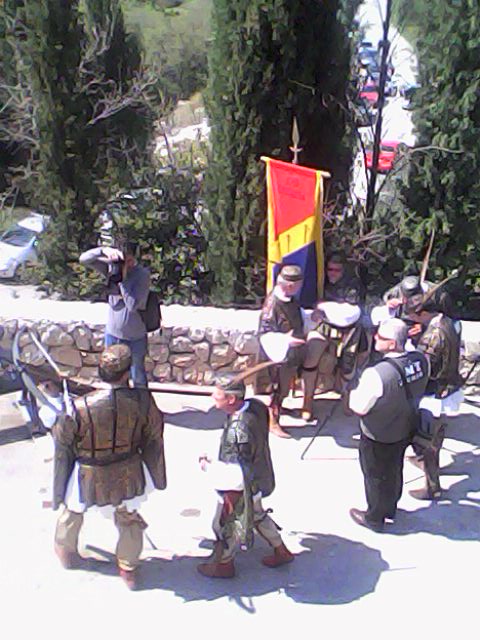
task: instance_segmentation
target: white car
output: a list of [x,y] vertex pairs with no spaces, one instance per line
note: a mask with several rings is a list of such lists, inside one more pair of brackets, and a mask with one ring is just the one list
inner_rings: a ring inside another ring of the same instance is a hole
[[36,244],[38,236],[44,229],[48,220],[48,216],[36,213],[33,213],[20,220],[0,235],[0,278],[12,278],[15,276],[18,266],[26,262],[33,262],[37,261]]

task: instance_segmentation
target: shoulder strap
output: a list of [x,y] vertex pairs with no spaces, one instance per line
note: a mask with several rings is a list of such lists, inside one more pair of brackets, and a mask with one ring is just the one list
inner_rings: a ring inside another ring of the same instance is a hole
[[403,369],[394,359],[384,359],[384,362],[389,363],[397,371],[400,376],[405,392],[408,401],[413,407],[415,404]]

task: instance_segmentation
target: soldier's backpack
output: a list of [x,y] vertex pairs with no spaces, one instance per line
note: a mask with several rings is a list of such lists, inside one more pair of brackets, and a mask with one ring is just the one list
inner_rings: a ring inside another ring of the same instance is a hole
[[147,332],[152,332],[161,328],[161,321],[162,319],[160,305],[160,296],[154,291],[150,290],[147,298],[146,305],[144,310],[138,310],[139,313],[145,325]]

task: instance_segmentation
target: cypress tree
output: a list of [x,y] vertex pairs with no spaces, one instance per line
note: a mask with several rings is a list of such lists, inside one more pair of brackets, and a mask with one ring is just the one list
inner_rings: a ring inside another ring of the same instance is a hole
[[213,0],[213,41],[210,53],[210,75],[206,108],[210,116],[212,155],[206,183],[209,214],[207,222],[209,266],[217,276],[214,295],[217,302],[255,301],[264,295],[262,265],[265,253],[264,242],[266,211],[264,188],[264,168],[258,160],[262,154],[289,161],[293,116],[297,117],[303,150],[300,159],[301,164],[332,171],[334,186],[346,181],[350,164],[350,151],[344,143],[346,130],[345,97],[350,65],[350,44],[348,34],[357,2],[351,3],[336,0],[297,2],[286,0]]
[[437,233],[429,277],[437,279],[445,276],[453,268],[464,265],[464,281],[468,289],[478,285],[480,260],[478,256],[478,245],[480,241],[480,18],[477,2],[470,0],[442,1],[420,13],[418,29],[424,36],[417,41],[419,65],[419,80],[421,87],[416,96],[414,117],[417,133],[417,146],[428,150],[413,152],[407,187],[404,197],[407,208],[412,215],[404,221],[404,232],[410,239],[409,250],[404,256],[406,266],[411,268],[420,257],[431,229],[435,226]]

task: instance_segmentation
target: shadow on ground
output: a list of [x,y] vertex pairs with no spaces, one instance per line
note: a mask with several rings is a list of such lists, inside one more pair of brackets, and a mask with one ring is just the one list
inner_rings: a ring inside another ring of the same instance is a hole
[[[293,563],[274,569],[268,569],[261,564],[261,559],[269,550],[260,542],[248,553],[239,553],[235,559],[237,574],[235,578],[226,580],[205,578],[197,572],[196,567],[204,558],[197,557],[149,558],[142,563],[139,575],[139,590],[159,589],[173,592],[185,601],[212,600],[226,597],[243,609],[251,613],[256,611],[253,598],[269,593],[281,592],[296,602],[311,604],[342,604],[354,601],[370,593],[374,592],[381,573],[390,567],[383,559],[379,551],[364,544],[333,535],[299,532],[300,543],[303,548]],[[113,576],[117,575],[113,556],[98,549],[94,550],[112,561],[107,563],[96,560],[85,561],[84,569]]]
[[169,424],[186,428],[200,430],[213,430],[222,428],[226,415],[214,407],[209,408],[206,412],[194,407],[186,407],[186,410],[173,413],[163,412],[164,416],[165,422]]

